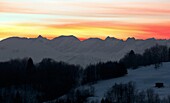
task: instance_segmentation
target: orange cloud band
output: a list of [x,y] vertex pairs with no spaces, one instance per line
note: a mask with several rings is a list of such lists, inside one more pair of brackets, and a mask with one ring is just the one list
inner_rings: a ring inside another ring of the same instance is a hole
[[2,28],[3,27],[0,28],[1,32],[1,35],[3,31],[3,35],[10,35],[12,36],[12,33],[17,35],[22,34],[22,36],[33,37],[42,34],[48,38],[52,38],[61,35],[74,35],[80,38],[98,37],[103,39],[107,36],[111,36],[116,37],[121,39],[125,39],[128,37],[136,37],[140,39],[144,39],[152,37],[159,38],[169,38],[170,36],[170,27],[169,23],[151,24],[134,24],[122,23],[102,22],[82,22],[84,23],[68,24],[58,25],[50,24],[52,25],[46,24],[48,25],[30,23],[28,24],[26,23],[25,25],[24,23]]

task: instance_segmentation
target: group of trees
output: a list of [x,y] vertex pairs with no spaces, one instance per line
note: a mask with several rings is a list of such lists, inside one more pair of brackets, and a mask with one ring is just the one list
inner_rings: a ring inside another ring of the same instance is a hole
[[[18,59],[12,60],[5,62],[0,62],[0,102],[2,103],[7,100],[11,100],[9,103],[14,100],[15,97],[20,97],[18,101],[24,102],[26,97],[27,98],[30,96],[35,96],[31,99],[37,102],[41,102],[51,100],[61,96],[68,92],[74,88],[80,85],[85,84],[99,80],[118,77],[125,75],[127,71],[124,65],[120,63],[114,62],[101,63],[94,65],[87,66],[84,70],[82,67],[74,65],[70,65],[66,63],[62,62],[57,62],[51,59],[43,59],[40,63],[34,64],[32,59],[30,58],[26,58],[24,59]],[[11,92],[7,93],[7,94],[11,96],[9,98],[5,97],[6,90]],[[20,89],[15,89],[18,88]]]
[[22,85],[19,86],[15,85],[17,86],[13,86],[0,88],[0,103],[39,103],[41,102],[39,98],[42,94],[41,93],[30,86],[23,85],[21,86]]
[[105,93],[105,97],[101,100],[101,103],[170,103],[170,96],[164,98],[160,98],[159,95],[154,92],[153,89],[148,89],[144,91],[142,90],[143,91],[136,89],[134,82],[130,82],[126,84],[116,84],[110,88],[106,94]]
[[127,74],[127,70],[123,63],[113,62],[107,62],[105,63],[99,63],[95,65],[89,65],[84,71],[83,83],[95,82],[95,81],[107,79],[119,77],[123,76]]
[[57,98],[59,99],[55,100],[55,103],[85,103],[89,101],[87,100],[89,97],[93,97],[94,95],[94,87],[90,86],[83,86],[79,88],[77,88],[69,92],[68,94],[61,98]]
[[162,62],[165,62],[170,61],[170,48],[168,48],[168,47],[164,45],[160,45],[156,44],[156,45],[152,47],[145,50],[143,54],[138,54],[136,53],[132,50],[123,57],[120,61],[122,63],[124,63],[127,68],[138,68],[140,66],[144,66],[148,65],[155,64],[155,68],[158,68]]
[[[134,102],[135,90],[136,89],[134,83],[132,82],[130,82],[126,84],[116,84],[107,92],[105,98],[106,96],[105,101],[107,101],[111,103],[115,102],[116,103],[134,103],[133,100]],[[102,101],[104,101],[103,99]]]
[[[4,99],[5,98],[4,91],[3,90],[7,91],[7,90],[11,91],[7,94],[14,98],[16,94],[17,95],[20,95],[22,91],[23,92],[24,92],[30,96],[35,95],[33,94],[37,91],[38,92],[34,99],[36,99],[40,102],[56,98],[66,93],[70,90],[77,85],[79,77],[79,73],[81,70],[80,66],[71,65],[61,62],[57,62],[51,59],[44,59],[39,63],[35,65],[34,66],[33,61],[30,57],[29,59],[17,60],[13,60],[6,62],[1,62],[0,65],[0,86],[2,90],[2,92],[0,89],[0,97]],[[22,94],[21,96],[22,100],[20,101],[24,101],[25,97],[24,98]],[[33,88],[29,91],[26,91],[28,88]],[[0,102],[3,103],[3,101],[6,101],[0,99]],[[21,89],[16,89],[16,88],[20,88]],[[35,92],[31,92],[30,91],[34,91]],[[28,92],[29,92],[31,94],[27,93]]]

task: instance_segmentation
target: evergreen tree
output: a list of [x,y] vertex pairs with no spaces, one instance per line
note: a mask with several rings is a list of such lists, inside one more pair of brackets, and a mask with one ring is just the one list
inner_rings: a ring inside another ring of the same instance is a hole
[[105,103],[105,101],[102,97],[101,103]]
[[19,92],[17,92],[14,98],[13,103],[22,103],[22,98]]
[[27,62],[26,69],[27,71],[31,73],[33,70],[34,66],[32,58],[29,58]]

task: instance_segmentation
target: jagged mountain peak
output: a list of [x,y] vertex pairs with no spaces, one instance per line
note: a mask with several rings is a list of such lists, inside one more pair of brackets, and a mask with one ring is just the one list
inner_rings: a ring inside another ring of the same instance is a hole
[[133,37],[128,37],[126,41],[134,41],[137,40]]
[[41,35],[40,35],[36,38],[45,38]]
[[86,41],[84,42],[89,41],[104,41],[102,39],[98,38],[90,38],[83,41]]
[[107,36],[105,40],[116,39],[118,38]]
[[118,40],[123,41],[120,39],[118,39],[114,37],[107,36],[105,39],[105,41],[111,41]]
[[52,40],[60,40],[58,39],[63,40],[65,39],[70,40],[78,40],[78,41],[80,40],[76,37],[72,35],[66,36],[62,35],[62,36],[57,37]]
[[49,40],[41,35],[37,36],[39,37],[33,39],[33,40],[41,42],[45,42],[49,41]]
[[47,38],[46,38],[41,35],[40,35],[35,39],[40,39],[40,40],[44,39],[47,40]]

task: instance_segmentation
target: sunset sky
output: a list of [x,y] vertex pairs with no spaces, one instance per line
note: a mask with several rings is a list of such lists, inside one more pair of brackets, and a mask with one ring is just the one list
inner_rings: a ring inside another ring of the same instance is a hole
[[170,39],[170,0],[0,0],[0,40],[8,37],[15,36],[33,38],[41,35],[50,39],[62,35],[73,35],[81,39],[93,37],[98,37],[102,39],[106,38],[108,36],[115,37],[121,39],[125,39],[129,37],[134,37],[140,39],[144,39],[153,37],[161,39]]

